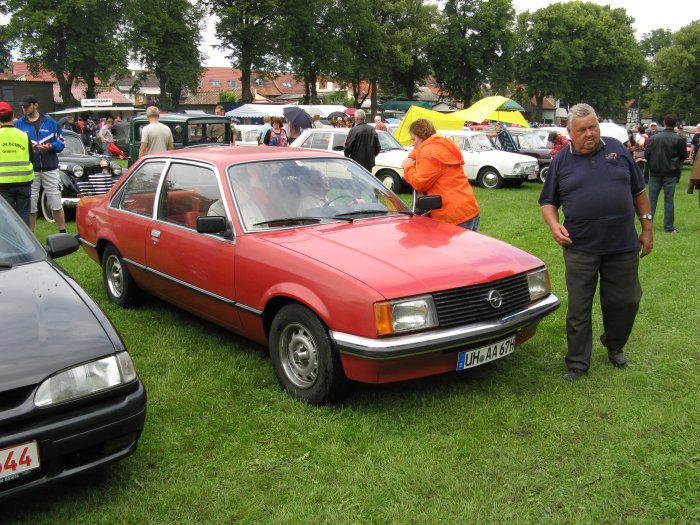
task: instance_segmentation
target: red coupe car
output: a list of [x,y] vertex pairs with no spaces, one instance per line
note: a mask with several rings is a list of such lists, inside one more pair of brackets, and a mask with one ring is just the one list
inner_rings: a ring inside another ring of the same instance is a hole
[[[268,347],[277,380],[295,398],[318,405],[343,395],[350,380],[372,383],[392,382],[474,367],[504,357],[534,335],[538,321],[558,307],[560,301],[551,294],[547,270],[540,259],[501,241],[425,217],[410,208],[355,162],[330,152],[284,148],[236,147],[182,149],[143,158],[104,196],[82,198],[77,209],[77,227],[83,248],[102,268],[105,287],[110,300],[125,307],[133,305],[147,292]],[[424,210],[436,206],[434,196],[417,201]]]

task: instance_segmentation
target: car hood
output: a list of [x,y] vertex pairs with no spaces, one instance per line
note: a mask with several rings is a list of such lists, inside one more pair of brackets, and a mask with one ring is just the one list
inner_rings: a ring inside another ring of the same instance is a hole
[[82,155],[69,153],[59,155],[59,164],[78,164],[84,167],[95,166],[99,166],[101,158],[96,156],[88,155]]
[[91,308],[86,304],[87,296],[73,288],[65,276],[47,260],[0,270],[0,321],[2,325],[2,344],[0,348],[0,391],[36,384],[52,374],[65,368],[107,355],[115,351],[115,346]]
[[405,150],[387,150],[389,151],[380,152],[375,158],[375,165],[380,165],[403,169],[402,164],[407,157],[409,152]]
[[389,299],[454,288],[491,281],[543,266],[539,259],[504,242],[453,225],[418,216],[411,217],[391,217],[356,221],[352,224],[336,224],[282,231],[266,238],[272,242],[334,268],[361,281]]
[[517,153],[509,152],[498,150],[488,150],[477,152],[485,159],[492,159],[487,161],[491,163],[501,162],[502,163],[512,163],[512,164],[525,162],[536,163],[536,161],[530,156]]

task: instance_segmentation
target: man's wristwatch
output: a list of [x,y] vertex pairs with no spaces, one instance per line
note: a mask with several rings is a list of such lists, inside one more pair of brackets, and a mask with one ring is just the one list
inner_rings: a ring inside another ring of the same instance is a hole
[[641,220],[644,219],[648,220],[652,220],[653,218],[653,216],[651,214],[647,213],[645,214],[638,214],[638,218]]

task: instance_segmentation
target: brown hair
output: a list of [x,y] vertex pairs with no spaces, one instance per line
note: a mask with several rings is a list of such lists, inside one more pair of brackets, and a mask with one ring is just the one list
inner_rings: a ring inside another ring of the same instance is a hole
[[433,124],[429,120],[425,119],[419,119],[410,124],[409,132],[412,133],[422,140],[424,140],[435,134],[436,130]]
[[270,121],[271,125],[273,125],[276,123],[278,123],[281,128],[283,126],[283,122],[281,118],[274,116],[276,117],[272,117]]

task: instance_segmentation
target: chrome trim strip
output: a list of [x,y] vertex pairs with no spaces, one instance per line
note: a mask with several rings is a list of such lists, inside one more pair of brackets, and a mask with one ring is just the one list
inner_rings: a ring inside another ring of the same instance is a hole
[[492,338],[499,337],[512,333],[539,320],[559,307],[560,301],[555,295],[551,294],[545,298],[509,316],[494,320],[460,327],[380,339],[361,337],[341,332],[331,331],[330,334],[340,352],[346,354],[369,359],[379,360],[406,357],[456,348]]

